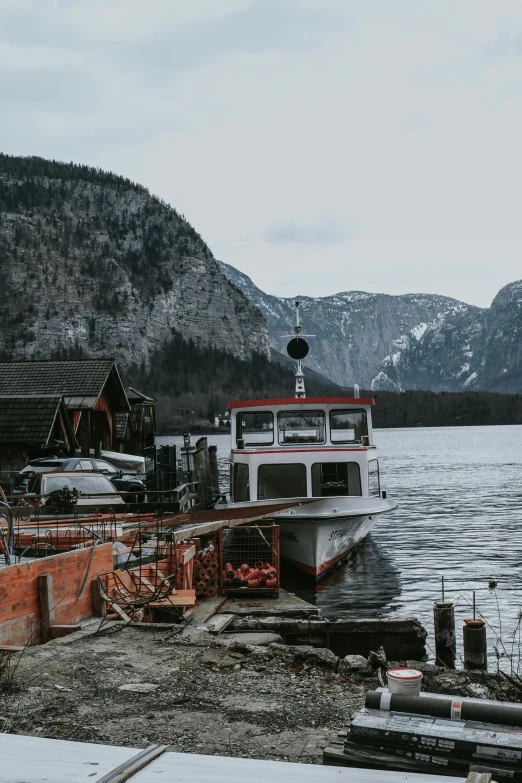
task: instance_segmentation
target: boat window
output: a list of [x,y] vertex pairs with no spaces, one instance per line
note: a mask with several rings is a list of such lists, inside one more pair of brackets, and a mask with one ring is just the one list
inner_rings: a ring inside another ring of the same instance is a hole
[[325,413],[321,410],[306,410],[304,411],[283,411],[278,414],[279,440],[280,444],[294,444],[325,443]]
[[330,462],[326,463],[317,463],[312,466],[312,497],[347,496],[361,496],[361,484],[359,463],[351,462],[337,463]]
[[258,500],[299,497],[307,497],[306,468],[304,464],[282,464],[268,464],[259,466],[258,473]]
[[233,496],[235,502],[244,502],[250,500],[249,479],[249,469],[248,465],[240,463],[234,463],[233,482]]
[[364,437],[368,435],[367,418],[365,409],[361,410],[332,410],[330,413],[330,437],[332,443],[361,443]]
[[273,413],[269,411],[262,411],[260,412],[248,412],[242,413],[237,416],[237,439],[244,439],[244,446],[267,445],[271,445],[274,441],[273,431],[274,427],[273,417]]
[[368,462],[368,475],[369,495],[380,496],[380,480],[379,465],[378,460],[372,460]]

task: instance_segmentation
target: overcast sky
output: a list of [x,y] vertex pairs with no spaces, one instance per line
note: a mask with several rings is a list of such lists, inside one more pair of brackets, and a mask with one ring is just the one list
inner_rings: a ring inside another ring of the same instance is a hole
[[248,274],[262,289],[278,295],[323,295],[353,289],[391,293],[437,292],[487,307],[500,287],[522,276],[522,2],[513,0],[0,0],[0,149],[11,154],[37,155],[101,166],[140,182],[184,213],[218,257]]

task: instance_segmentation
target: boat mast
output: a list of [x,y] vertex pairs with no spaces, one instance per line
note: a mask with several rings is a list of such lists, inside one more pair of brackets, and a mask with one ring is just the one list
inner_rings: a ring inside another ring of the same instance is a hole
[[295,374],[295,398],[305,398],[306,396],[302,359],[308,354],[309,348],[308,344],[304,337],[312,337],[315,335],[303,335],[299,317],[299,302],[295,301],[296,315],[296,322],[293,330],[295,334],[286,336],[291,338],[287,345],[287,352],[290,357],[297,361],[297,368]]
[[[295,398],[305,398],[306,396],[304,376],[302,365],[302,360],[300,357],[297,361],[297,367],[295,375]],[[299,320],[299,303],[297,300],[295,304],[296,312],[296,323],[294,327],[294,332],[296,337],[301,333],[302,329]]]

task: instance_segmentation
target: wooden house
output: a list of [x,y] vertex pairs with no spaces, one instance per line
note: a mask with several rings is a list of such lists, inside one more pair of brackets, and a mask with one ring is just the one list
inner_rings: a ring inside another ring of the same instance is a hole
[[88,456],[90,449],[121,450],[121,444],[116,431],[116,415],[120,413],[130,414],[131,410],[122,382],[114,361],[110,359],[85,359],[60,361],[19,361],[0,363],[0,395],[56,395],[63,397],[70,421],[80,447],[82,456]]
[[73,456],[78,446],[62,395],[0,395],[0,485],[9,490],[13,476],[24,467],[30,459],[49,456]]

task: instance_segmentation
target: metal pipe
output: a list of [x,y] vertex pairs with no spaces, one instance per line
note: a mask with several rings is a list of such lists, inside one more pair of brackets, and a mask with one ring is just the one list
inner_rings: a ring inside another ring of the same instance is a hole
[[463,634],[464,658],[464,667],[467,669],[477,669],[487,671],[487,652],[486,629],[484,620],[480,619],[469,619],[464,621]]

